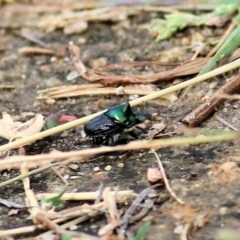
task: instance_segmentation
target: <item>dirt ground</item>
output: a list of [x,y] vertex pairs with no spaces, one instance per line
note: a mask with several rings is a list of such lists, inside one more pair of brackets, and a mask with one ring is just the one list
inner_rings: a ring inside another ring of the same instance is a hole
[[[196,221],[196,228],[192,235],[192,239],[217,240],[217,231],[224,228],[231,229],[238,228],[240,216],[239,163],[239,141],[234,141],[176,147],[171,147],[157,150],[163,162],[172,187],[176,194],[187,203],[186,207],[181,206],[171,198],[156,206],[147,216],[152,216],[156,215],[146,236],[147,240],[155,239],[168,240],[179,239],[179,235],[173,232],[187,222]],[[20,29],[12,29],[11,24],[24,24],[31,21],[36,21],[41,18],[41,14],[28,11],[11,14],[0,9],[2,25],[6,24],[10,27],[0,28],[0,85],[14,85],[13,89],[1,89],[0,106],[0,111],[9,113],[17,120],[25,121],[38,112],[46,116],[64,109],[67,115],[73,115],[79,118],[130,100],[133,96],[116,96],[112,95],[98,96],[87,96],[57,100],[52,104],[36,100],[37,91],[55,86],[79,84],[84,84],[88,82],[80,77],[70,81],[66,78],[74,68],[68,53],[57,57],[46,55],[25,55],[19,54],[18,50],[23,47],[37,47],[39,46],[15,33]],[[32,35],[49,45],[55,50],[61,52],[71,40],[80,47],[83,62],[91,68],[126,61],[163,61],[169,57],[171,62],[181,62],[190,59],[194,53],[187,48],[182,46],[183,37],[191,38],[197,31],[206,39],[224,34],[224,28],[220,29],[207,27],[197,28],[190,28],[177,33],[169,40],[157,43],[147,30],[140,28],[142,24],[157,16],[161,16],[161,13],[144,12],[119,22],[90,22],[86,31],[80,34],[65,35],[60,28],[48,34],[35,27],[28,27]],[[146,149],[124,153],[107,154],[98,158],[94,161],[85,163],[75,162],[75,171],[67,166],[59,168],[60,173],[67,178],[68,184],[67,192],[94,191],[98,189],[100,182],[107,186],[133,190],[138,193],[149,186],[146,175],[148,167],[157,167],[156,157]],[[201,103],[201,99],[206,95],[215,91],[224,84],[233,73],[219,76],[190,88],[186,96],[173,102],[162,99],[153,100],[143,106],[136,107],[134,110],[158,115],[145,126],[147,130],[154,124],[163,122],[168,125],[164,133],[176,130],[181,125],[181,120],[190,112]],[[47,153],[54,149],[65,152],[90,147],[84,140],[82,136],[82,125],[76,128],[36,142],[27,151],[28,155]],[[48,170],[31,177],[31,186],[35,193],[42,193],[46,192],[59,193],[64,185],[59,177],[52,170]],[[4,230],[33,225],[26,209],[20,210],[15,214],[9,215],[10,209],[0,204],[0,229]],[[217,111],[218,115],[239,129],[240,125],[239,99],[222,104]],[[25,195],[21,180],[0,189],[0,197],[24,205]],[[102,218],[79,225],[77,230],[97,235],[98,229],[106,223]],[[155,68],[140,67],[127,69],[124,74],[144,74],[169,69],[169,67]],[[200,125],[207,129],[226,129],[226,127],[213,116]],[[20,171],[14,170],[6,170],[0,173],[1,182],[18,175]],[[37,236],[39,232],[17,235],[14,239],[30,238]],[[227,170],[221,168],[226,161],[236,163],[233,167]],[[173,82],[154,83],[160,89],[170,86]],[[131,226],[130,230],[135,234],[137,229],[144,223],[140,222]],[[181,132],[172,136],[188,136],[188,133]],[[78,204],[71,202],[65,203],[65,207]],[[177,78],[175,82],[187,80],[189,78]],[[1,145],[7,143],[5,139],[0,139]],[[100,167],[99,173],[94,171],[94,167]],[[172,52],[173,48],[177,49],[176,56]],[[111,166],[110,170],[104,170],[107,165]],[[170,51],[170,57],[163,54]],[[11,156],[17,153],[12,149]],[[201,222],[197,217],[206,219]],[[178,98],[182,93],[177,93]]]

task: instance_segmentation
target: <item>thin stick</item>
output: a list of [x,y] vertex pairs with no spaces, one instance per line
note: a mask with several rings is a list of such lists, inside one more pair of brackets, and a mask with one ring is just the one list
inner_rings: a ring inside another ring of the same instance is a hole
[[24,234],[33,232],[38,229],[38,227],[41,225],[33,225],[35,226],[30,226],[17,228],[8,230],[1,230],[0,233],[0,237],[4,237],[11,236],[19,234]]
[[163,178],[166,188],[172,197],[179,203],[183,205],[186,203],[178,197],[172,189],[170,185],[166,175],[165,172],[163,165],[158,155],[155,150],[152,150],[152,151],[156,157],[156,159],[157,159],[160,170],[163,176]]
[[[97,191],[95,192],[89,192],[71,193],[64,193],[61,198],[61,200],[66,201],[70,200],[73,201],[78,201],[95,200],[99,196],[99,192]],[[117,194],[117,198],[118,202],[122,199],[124,202],[126,198],[133,197],[137,196],[138,195],[131,190],[126,190],[124,191],[118,191]],[[36,195],[36,196],[39,201],[42,197],[47,198],[51,198],[57,195],[53,193],[42,193]],[[110,193],[114,195],[116,193],[113,191]]]
[[216,116],[217,120],[218,120],[225,125],[230,129],[232,129],[234,131],[238,131],[238,129],[236,128],[231,124],[219,116],[218,115]]
[[188,237],[188,233],[190,229],[191,225],[190,223],[186,223],[184,226],[184,228],[181,234],[180,235],[180,240],[188,240],[189,238]]
[[61,180],[66,186],[69,184],[66,180],[67,179],[64,179],[57,169],[54,167],[52,167],[52,169],[54,172]]
[[194,127],[197,126],[203,122],[211,113],[215,111],[215,109],[221,105],[227,99],[219,97],[219,95],[224,94],[232,94],[237,92],[240,91],[240,74],[239,74],[235,76],[230,80],[211,96],[209,100],[206,101],[199,106],[195,109],[182,120],[183,123],[190,127]]
[[[240,60],[238,59],[233,62],[225,65],[205,74],[196,77],[192,79],[170,87],[166,89],[161,90],[143,97],[130,101],[130,106],[135,106],[154,99],[158,98],[162,96],[179,90],[194,84],[201,82],[218,75],[234,69],[240,67]],[[107,110],[105,110],[82,118],[62,125],[56,127],[27,137],[10,143],[4,145],[0,147],[0,152],[2,152],[22,146],[51,135],[65,131],[65,130],[73,128],[83,124],[89,121],[93,118],[101,114]]]
[[207,55],[207,57],[212,57],[214,54],[221,46],[225,41],[227,38],[229,36],[236,26],[237,25],[235,21],[231,22],[231,23],[223,35],[218,43]]
[[[37,222],[35,218],[36,216],[39,212],[40,211],[39,208],[40,207],[37,200],[35,195],[33,191],[30,187],[30,180],[29,176],[28,176],[23,179],[22,179],[25,192],[26,198],[26,205],[29,207],[28,210],[30,213],[32,219],[35,223]],[[21,173],[23,174],[27,174],[28,172],[28,168],[26,163],[23,163],[21,167]]]
[[0,188],[5,186],[14,182],[22,179],[28,176],[33,175],[40,172],[50,168],[59,164],[60,163],[55,163],[51,164],[47,165],[49,166],[42,167],[28,172],[24,174],[22,174],[18,176],[8,180],[0,183]]

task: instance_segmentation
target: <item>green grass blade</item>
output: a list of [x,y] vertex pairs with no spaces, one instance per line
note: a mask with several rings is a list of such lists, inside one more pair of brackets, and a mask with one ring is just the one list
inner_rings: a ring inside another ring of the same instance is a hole
[[145,236],[151,225],[151,222],[148,222],[144,223],[144,225],[138,230],[137,234],[134,238],[134,240],[143,240]]

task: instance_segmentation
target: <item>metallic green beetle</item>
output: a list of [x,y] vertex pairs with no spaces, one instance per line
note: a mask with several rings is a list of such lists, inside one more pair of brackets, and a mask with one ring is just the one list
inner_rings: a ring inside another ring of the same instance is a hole
[[151,117],[150,114],[133,113],[133,112],[130,105],[127,101],[126,103],[109,108],[107,111],[91,120],[84,126],[84,130],[87,136],[94,138],[103,137],[110,137],[116,134],[123,132],[125,128],[130,128],[135,125],[138,124]]

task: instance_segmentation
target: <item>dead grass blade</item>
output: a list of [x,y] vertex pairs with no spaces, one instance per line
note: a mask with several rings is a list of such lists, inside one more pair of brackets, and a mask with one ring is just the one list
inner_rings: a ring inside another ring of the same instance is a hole
[[0,136],[8,140],[13,141],[17,139],[27,137],[25,136],[30,136],[36,133],[40,132],[44,124],[43,116],[41,114],[37,114],[35,117],[24,123],[18,122],[14,122],[12,118],[8,113],[4,112],[2,114],[2,118],[0,121],[0,132],[1,132]]
[[87,68],[83,63],[81,59],[80,50],[77,46],[72,43],[70,43],[69,47],[71,59],[73,63],[75,68],[81,77],[88,81],[93,82],[99,82],[103,84],[118,84],[135,83],[133,84],[140,83],[152,83],[160,81],[165,81],[182,76],[192,75],[198,73],[202,68],[208,61],[208,58],[198,58],[194,60],[188,61],[175,68],[171,70],[154,74],[143,76],[142,75],[138,76],[128,76],[110,75],[105,72],[100,72],[99,70],[95,70]]
[[[73,201],[87,201],[85,200],[92,201],[98,198],[98,192],[81,192],[79,193],[65,193],[61,196],[61,200],[66,201],[70,200]],[[124,191],[118,191],[116,194],[115,191],[110,192],[109,194],[116,195],[117,202],[125,202],[129,200],[130,199],[132,199],[137,196],[132,190],[128,190]],[[45,198],[51,198],[57,195],[56,194],[48,193],[47,193],[36,194],[37,199],[40,200],[44,197]]]
[[133,141],[125,145],[115,146],[114,147],[104,146],[97,148],[88,149],[76,151],[68,152],[64,152],[54,151],[49,154],[44,154],[32,156],[13,156],[6,159],[0,161],[0,170],[9,169],[18,169],[23,163],[27,164],[29,168],[38,166],[42,166],[47,164],[53,161],[61,162],[66,164],[75,161],[88,161],[90,156],[94,156],[96,154],[100,154],[109,152],[120,151],[124,151],[144,149],[155,149],[188,144],[196,144],[208,142],[225,141],[233,140],[239,138],[239,134],[235,132],[226,132],[217,135],[209,136],[202,136],[198,138],[175,138],[160,140],[141,140]]
[[98,235],[104,238],[109,237],[112,235],[113,231],[118,225],[120,218],[120,213],[118,212],[116,203],[117,189],[115,190],[115,194],[112,194],[109,187],[107,188],[105,188],[103,192],[103,196],[105,212],[107,217],[108,224],[104,226],[98,231]]
[[[184,82],[178,84],[162,90],[158,91],[146,96],[130,101],[130,106],[135,106],[140,104],[160,97],[179,90],[206,80],[213,77],[239,67],[240,66],[240,62],[239,60],[235,60],[235,61],[224,66],[218,68],[212,71]],[[27,144],[42,138],[58,133],[85,123],[95,117],[101,114],[106,110],[99,112],[83,118],[67,123],[36,134],[32,136],[28,137],[26,137],[23,139],[0,146],[0,152],[4,152],[8,150],[16,148]]]
[[140,95],[146,95],[151,94],[155,92],[157,87],[154,85],[128,85],[124,87],[121,86],[116,88],[112,87],[103,87],[103,85],[99,84],[88,84],[84,85],[66,86],[61,86],[58,90],[55,86],[53,89],[48,89],[41,91],[39,91],[40,95],[36,98],[40,100],[43,99],[50,99],[48,98],[55,99],[73,97],[81,96],[98,95],[131,95],[135,94]]
[[160,171],[161,171],[163,178],[166,188],[171,196],[180,204],[184,205],[186,203],[181,199],[180,199],[172,189],[167,178],[163,165],[157,153],[155,152],[157,151],[152,150],[152,151],[157,159]]

